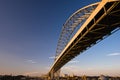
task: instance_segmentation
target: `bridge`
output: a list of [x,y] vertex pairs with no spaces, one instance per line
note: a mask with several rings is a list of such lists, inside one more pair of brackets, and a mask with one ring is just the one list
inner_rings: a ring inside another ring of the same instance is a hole
[[59,39],[57,48],[56,53],[56,57],[54,62],[48,74],[51,79],[53,79],[55,75],[58,71],[59,74],[59,70],[68,62],[75,57],[91,47],[107,37],[112,34],[116,31],[120,29],[120,0],[103,0],[100,2],[98,2],[84,7],[80,9],[71,15],[67,20],[63,26],[61,34]]

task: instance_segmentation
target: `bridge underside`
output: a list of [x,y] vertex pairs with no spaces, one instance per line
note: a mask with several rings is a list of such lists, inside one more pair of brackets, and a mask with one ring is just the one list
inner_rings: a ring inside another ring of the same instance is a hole
[[90,20],[90,21],[80,33],[73,41],[69,46],[59,58],[53,66],[53,68],[51,69],[53,72],[53,73],[57,71],[64,65],[69,61],[74,58],[74,57],[78,55],[89,48],[105,38],[111,34],[116,30],[119,28],[120,28],[120,2],[118,1],[114,2],[110,2],[106,3],[96,15],[94,15],[94,18]]

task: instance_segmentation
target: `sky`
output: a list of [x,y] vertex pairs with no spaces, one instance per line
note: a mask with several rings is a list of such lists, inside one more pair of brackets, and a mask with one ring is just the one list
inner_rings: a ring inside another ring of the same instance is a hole
[[[62,27],[62,26],[69,17],[73,13],[77,10],[89,4],[94,3],[101,0],[0,0],[0,75],[8,74],[19,75],[24,75],[39,76],[47,73],[52,65],[54,61],[53,57],[54,57],[56,52],[57,44]],[[63,74],[67,74],[67,73],[71,74],[80,75],[98,75],[103,74],[108,75],[119,76],[120,74],[120,42],[119,44],[120,39],[119,34],[120,36],[120,31],[117,31],[117,32],[113,34],[104,40],[97,44],[92,47],[78,56],[68,63],[63,67],[61,73]]]

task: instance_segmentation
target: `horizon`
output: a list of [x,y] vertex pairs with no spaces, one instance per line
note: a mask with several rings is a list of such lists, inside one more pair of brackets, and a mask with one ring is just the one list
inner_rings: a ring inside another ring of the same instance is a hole
[[[70,76],[76,76],[83,77],[81,76],[92,77],[98,77],[102,75],[104,76],[115,77],[120,77],[120,76],[107,75],[102,74],[96,75],[84,75],[86,74],[80,75],[68,74],[63,74],[61,75],[60,76],[60,77],[64,77],[65,75]],[[13,74],[1,74],[0,76],[23,76],[36,77],[42,77],[46,75],[47,74],[38,75],[40,76],[32,75],[27,75],[17,74],[19,75]]]

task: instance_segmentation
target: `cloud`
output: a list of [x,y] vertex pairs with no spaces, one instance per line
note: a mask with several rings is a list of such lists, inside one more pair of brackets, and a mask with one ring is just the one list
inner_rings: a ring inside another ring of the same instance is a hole
[[39,73],[40,72],[26,72],[28,73],[24,73],[24,75],[31,75]]
[[55,56],[51,56],[51,57],[48,58],[50,59],[55,59]]
[[108,54],[107,56],[120,56],[120,53],[110,53],[112,54]]
[[32,60],[26,60],[26,62],[30,63],[34,63],[32,64],[36,63],[38,63]]
[[68,63],[78,63],[80,61],[77,60],[73,60],[75,61],[71,61]]
[[[70,65],[62,67],[62,70],[72,70],[73,71],[77,69],[78,69],[78,66],[71,66]],[[73,70],[73,69],[74,69],[74,70]]]
[[69,65],[67,66],[62,67],[62,71],[61,69],[62,73],[72,74],[75,73],[75,74],[79,73],[80,70],[78,66],[76,66],[70,65],[72,66]]
[[72,66],[68,66],[61,68],[64,70],[68,70],[72,69]]

